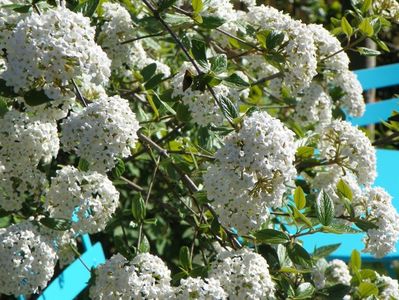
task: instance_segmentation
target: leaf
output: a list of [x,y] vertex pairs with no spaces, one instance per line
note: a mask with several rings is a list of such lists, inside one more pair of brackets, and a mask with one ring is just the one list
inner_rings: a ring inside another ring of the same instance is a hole
[[366,13],[371,7],[373,0],[363,0],[362,6],[361,7],[361,11],[364,13]]
[[271,49],[270,50],[275,48],[278,46],[283,43],[285,37],[284,33],[279,32],[275,31],[272,31],[267,35],[266,40],[266,45],[267,49]]
[[157,64],[155,63],[151,63],[142,69],[141,72],[140,72],[143,77],[144,82],[146,82],[150,79],[152,78],[152,77],[155,73],[157,68]]
[[146,213],[146,209],[144,200],[141,194],[137,194],[132,200],[132,214],[136,221],[140,222],[145,219]]
[[343,180],[341,178],[337,184],[336,189],[337,187],[338,194],[340,197],[344,197],[350,200],[351,202],[353,199],[353,194],[351,189],[347,183]]
[[75,12],[81,12],[84,16],[88,17],[91,17],[95,12],[100,2],[100,0],[87,0],[77,5],[74,9]]
[[86,172],[89,171],[90,165],[90,163],[86,160],[82,158],[80,158],[78,164],[78,170],[82,172]]
[[31,106],[35,106],[50,102],[53,99],[51,99],[47,96],[43,90],[31,90],[24,94],[24,99],[27,104]]
[[232,103],[230,99],[220,94],[219,99],[222,111],[225,117],[230,121],[238,117],[238,112],[236,106]]
[[160,12],[165,10],[173,5],[178,1],[176,0],[162,0],[158,6],[158,11]]
[[219,74],[225,72],[227,68],[227,56],[224,54],[220,54],[210,59],[211,69],[215,74]]
[[72,221],[70,220],[64,219],[58,218],[60,219],[46,217],[41,219],[40,218],[40,223],[49,228],[59,231],[65,231],[70,229],[72,225]]
[[222,18],[214,16],[202,16],[202,20],[203,22],[199,24],[202,27],[208,29],[213,29],[217,28],[226,23],[226,20]]
[[270,229],[262,229],[264,230],[257,231],[254,235],[258,241],[269,244],[282,244],[290,241],[290,239],[288,235],[281,231]]
[[308,299],[312,297],[315,291],[315,287],[310,283],[309,282],[305,282],[301,284],[300,284],[296,290],[294,299]]
[[200,13],[202,11],[203,7],[203,1],[201,0],[192,0],[192,4],[193,12],[196,14]]
[[296,152],[296,156],[300,158],[309,158],[313,156],[314,154],[314,149],[313,147],[303,146],[301,147],[299,147]]
[[33,5],[17,4],[9,4],[5,5],[0,5],[0,8],[5,9],[9,9],[19,13],[28,13],[32,6]]
[[143,233],[143,237],[138,249],[139,253],[148,253],[150,250],[150,244],[147,237]]
[[377,50],[364,47],[357,47],[356,50],[359,54],[366,56],[376,56],[381,55],[381,52]]
[[353,28],[352,27],[344,15],[341,20],[341,27],[343,31],[347,36],[348,38],[352,36],[353,32]]
[[321,224],[326,226],[330,225],[333,220],[335,212],[334,211],[334,205],[332,200],[327,193],[323,190],[321,190],[315,202],[315,204],[316,214]]
[[322,232],[339,234],[356,233],[360,233],[360,231],[348,225],[340,223],[332,223],[328,226],[323,226],[321,229]]
[[6,97],[8,98],[12,98],[17,96],[19,95],[15,93],[12,87],[6,85],[6,81],[0,78],[0,96]]
[[360,270],[361,268],[362,262],[360,254],[356,249],[354,249],[351,254],[350,260],[349,262],[349,266],[353,269]]
[[146,90],[154,89],[156,87],[162,82],[164,75],[165,74],[160,73],[155,75],[144,84]]
[[154,91],[153,96],[153,100],[155,104],[156,104],[158,108],[162,106],[170,113],[173,115],[177,114],[176,113],[176,111],[167,103],[161,100],[159,96]]
[[362,280],[369,280],[373,282],[373,281],[377,279],[377,272],[375,270],[369,269],[363,269],[359,271],[359,275],[360,274]]
[[312,222],[294,206],[293,205],[289,205],[289,206],[293,212],[296,219],[298,218],[303,222],[309,227],[312,228],[313,226]]
[[121,177],[125,171],[126,167],[125,168],[125,164],[123,160],[119,158],[117,158],[117,163],[113,169],[112,172],[113,176],[117,179]]
[[355,225],[364,231],[368,231],[370,229],[377,229],[378,227],[377,225],[369,221],[359,219],[355,221]]
[[180,250],[179,257],[180,264],[184,270],[188,271],[189,272],[192,268],[192,263],[191,259],[190,250],[187,246],[183,246]]
[[4,99],[0,98],[0,117],[3,117],[8,111],[9,110],[8,107],[7,103]]
[[312,255],[315,257],[319,258],[323,258],[328,256],[340,247],[341,244],[339,242],[338,244],[334,244],[320,247],[315,249]]
[[192,42],[192,45],[191,52],[194,58],[202,67],[207,68],[208,68],[208,64],[206,54],[206,46],[204,42],[199,40],[194,39],[190,42]]
[[366,18],[362,20],[358,27],[361,32],[366,36],[369,37],[373,36],[374,32],[374,29],[369,18]]
[[155,114],[156,118],[159,118],[160,115],[158,110],[157,107],[154,102],[153,97],[150,93],[147,93],[146,98],[152,109]]
[[349,294],[351,287],[343,284],[338,284],[333,286],[332,286],[325,289],[325,290],[328,295],[325,299],[324,297],[323,299],[328,300],[332,300],[343,299],[345,295]]
[[228,77],[227,78],[223,78],[224,83],[228,86],[234,88],[245,88],[250,87],[250,84],[244,80],[238,75],[235,72]]
[[176,118],[181,122],[188,122],[191,118],[190,112],[187,106],[181,103],[178,103],[176,107],[175,105],[176,111]]
[[374,296],[378,296],[379,292],[377,287],[375,284],[367,282],[361,282],[359,285],[358,289],[359,295],[362,299],[367,297]]
[[294,194],[294,201],[296,206],[299,210],[304,208],[306,205],[306,198],[302,188],[299,186],[295,189]]
[[288,255],[293,263],[306,267],[311,267],[312,264],[311,257],[307,251],[300,245],[297,243],[293,243],[295,244],[289,244],[286,246]]

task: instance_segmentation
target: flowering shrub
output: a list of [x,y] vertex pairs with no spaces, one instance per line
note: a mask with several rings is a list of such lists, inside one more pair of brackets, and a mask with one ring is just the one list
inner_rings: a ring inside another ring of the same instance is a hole
[[[340,20],[334,18],[331,32],[319,25],[303,23],[276,9],[253,0],[208,0],[58,1],[0,0],[0,271],[0,292],[7,295],[38,294],[46,287],[56,270],[64,268],[78,254],[82,235],[86,233],[103,242],[108,260],[94,271],[85,298],[99,299],[399,299],[398,281],[362,267],[359,251],[353,251],[349,265],[339,260],[326,261],[337,245],[321,247],[308,254],[300,237],[317,233],[364,233],[364,251],[380,258],[393,251],[399,238],[399,216],[387,191],[373,185],[377,175],[375,149],[364,131],[345,121],[345,116],[361,116],[365,109],[361,85],[349,67],[348,50],[371,56],[389,50],[379,36],[381,30],[398,21],[399,7],[396,1],[356,0]],[[372,39],[379,45],[378,51],[357,46],[364,39]]]

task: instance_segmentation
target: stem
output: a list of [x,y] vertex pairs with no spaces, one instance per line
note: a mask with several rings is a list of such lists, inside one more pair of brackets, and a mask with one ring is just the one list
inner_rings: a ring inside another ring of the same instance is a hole
[[74,79],[71,79],[73,85],[76,91],[77,97],[83,106],[86,107],[87,105],[87,104],[81,92]]
[[367,37],[363,36],[361,38],[351,43],[348,43],[348,45],[337,51],[329,55],[322,59],[321,58],[321,62],[323,62],[328,59],[344,51],[346,51],[350,49],[354,46],[355,46],[365,40],[366,38]]
[[251,82],[251,86],[255,86],[261,84],[262,84],[270,80],[281,77],[282,76],[282,72],[278,72],[278,73],[273,74],[269,76],[262,78],[252,83]]
[[140,192],[144,190],[143,188],[132,181],[122,176],[121,175],[120,179],[127,183],[130,186],[134,189]]
[[74,246],[70,243],[69,244],[69,245],[73,252],[77,255],[79,260],[86,269],[91,273],[91,270],[90,269],[86,264],[81,258],[80,255],[81,257],[81,255]]
[[156,33],[147,35],[134,38],[120,42],[120,45],[122,45],[130,43],[143,39],[147,38],[160,36],[163,35],[163,32],[158,32],[160,33]]

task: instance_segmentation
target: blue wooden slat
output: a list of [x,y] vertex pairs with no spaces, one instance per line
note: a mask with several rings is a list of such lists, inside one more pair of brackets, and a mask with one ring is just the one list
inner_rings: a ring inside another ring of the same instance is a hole
[[397,64],[392,64],[378,67],[370,69],[365,69],[354,71],[357,75],[359,80],[361,83],[364,90],[368,90],[374,88],[379,88],[397,85],[399,84],[399,63]]
[[399,111],[399,99],[397,98],[395,99],[391,99],[378,102],[374,103],[370,103],[366,105],[366,110],[365,114],[361,117],[356,118],[348,116],[348,120],[354,125],[363,126],[379,123],[383,121],[387,121],[390,116],[394,110]]
[[89,272],[80,260],[80,258],[89,269],[105,262],[105,258],[101,244],[99,242],[89,249],[62,272],[46,289],[38,299],[39,300],[73,300],[87,285],[91,275]]

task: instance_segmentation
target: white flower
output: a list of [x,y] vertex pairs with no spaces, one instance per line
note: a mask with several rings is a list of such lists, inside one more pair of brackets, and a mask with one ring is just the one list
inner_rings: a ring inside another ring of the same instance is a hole
[[316,263],[312,271],[312,279],[317,289],[321,289],[325,287],[332,286],[338,284],[350,285],[352,277],[347,266],[344,261],[337,259],[331,260],[333,261],[328,262],[324,259],[319,259]]
[[53,275],[57,258],[55,248],[52,246],[53,242],[45,235],[41,235],[36,225],[28,221],[23,222],[0,230],[0,269],[3,270],[0,274],[0,289],[2,293],[17,296],[21,294],[28,294],[37,293],[40,289],[44,289]]
[[368,185],[373,183],[376,177],[376,155],[375,150],[367,136],[358,128],[345,121],[338,120],[334,120],[331,124],[321,129],[320,140],[318,146],[321,157],[330,160],[335,160],[338,158],[337,164],[342,167],[355,174],[360,184]]
[[331,97],[327,94],[322,86],[318,83],[312,82],[308,88],[304,89],[303,94],[300,98],[295,108],[295,111],[293,115],[294,119],[300,124],[304,126],[315,124],[327,124],[331,122],[332,116],[332,101]]
[[399,3],[395,0],[375,0],[372,5],[374,10],[377,15],[381,15],[385,17],[386,18],[391,19],[395,22],[399,22]]
[[107,177],[96,172],[81,172],[75,168],[70,166],[66,166],[57,172],[57,176],[52,179],[51,185],[46,197],[45,207],[49,212],[51,217],[57,218],[70,219],[74,216],[74,221],[71,226],[77,233],[94,233],[104,229],[119,204],[119,193],[115,188]]
[[377,275],[377,282],[380,289],[379,299],[384,300],[388,300],[399,299],[399,285],[398,280],[390,278],[390,277],[382,275]]
[[296,170],[293,164],[296,150],[293,132],[288,129],[277,119],[273,118],[264,112],[255,112],[249,117],[245,119],[239,132],[232,133],[225,138],[223,147],[216,152],[216,164],[211,166],[204,175],[204,189],[219,215],[224,225],[235,227],[241,233],[247,233],[251,230],[258,228],[268,218],[268,208],[281,206],[283,195],[287,189],[286,184],[296,177]]
[[395,246],[399,238],[399,215],[392,203],[392,197],[383,189],[379,187],[365,189],[364,195],[364,206],[368,216],[377,220],[372,223],[376,223],[377,228],[368,229],[367,235],[364,239],[365,245],[363,252],[370,253],[379,258],[383,257],[389,253],[395,251]]
[[90,104],[78,113],[73,113],[66,119],[62,122],[62,136],[61,140],[62,146],[65,151],[75,151],[77,155],[90,163],[90,169],[101,172],[105,172],[112,169],[115,166],[117,157],[125,158],[131,155],[131,148],[133,148],[137,139],[137,132],[139,128],[139,124],[134,113],[130,109],[128,101],[117,96],[103,98],[96,102]]
[[227,292],[229,299],[233,300],[237,299],[275,299],[275,285],[269,273],[269,267],[265,259],[260,255],[246,249],[242,249],[237,251],[225,251],[221,252],[213,263],[210,272],[210,277],[219,280],[224,290]]
[[126,258],[119,254],[114,255],[103,264],[94,270],[95,278],[94,284],[90,286],[90,298],[94,300],[128,300],[132,299],[132,287],[134,282],[138,280],[137,275],[134,270],[134,268]]
[[192,300],[196,299],[203,300],[218,300],[227,299],[227,295],[221,286],[219,280],[211,278],[204,280],[200,278],[195,278],[189,277],[189,278],[181,280],[180,285],[175,291],[175,295],[176,299],[183,300]]
[[6,44],[7,58],[7,69],[2,75],[8,86],[12,86],[16,92],[27,91],[34,89],[43,89],[47,96],[56,100],[64,95],[72,96],[73,87],[71,83],[72,78],[78,81],[85,75],[89,76],[91,82],[98,85],[107,84],[110,73],[110,61],[107,56],[94,41],[95,29],[90,26],[90,19],[61,7],[45,11],[42,15],[33,13],[18,23]]
[[336,76],[335,74],[330,82],[333,86],[339,87],[342,90],[343,94],[342,98],[338,100],[338,105],[346,110],[348,114],[352,116],[359,117],[363,115],[365,111],[365,104],[362,92],[363,92],[362,86],[357,78],[357,75],[351,71],[347,70],[345,71],[340,71]]
[[[12,33],[13,29],[18,22],[24,17],[24,14],[17,12],[10,8],[5,7],[1,7],[0,10],[0,51],[5,48],[7,40]],[[30,3],[26,0],[0,0],[0,6],[5,6],[14,4],[29,5]]]

